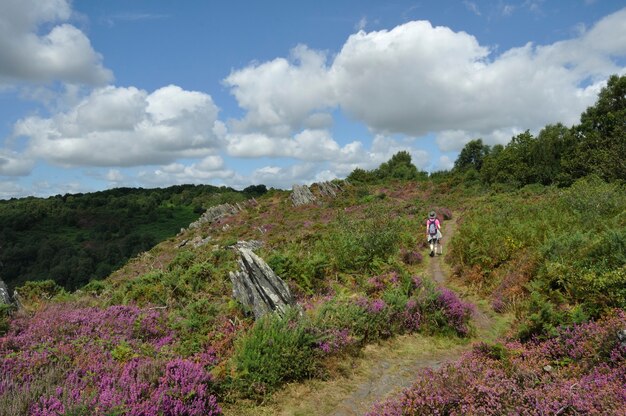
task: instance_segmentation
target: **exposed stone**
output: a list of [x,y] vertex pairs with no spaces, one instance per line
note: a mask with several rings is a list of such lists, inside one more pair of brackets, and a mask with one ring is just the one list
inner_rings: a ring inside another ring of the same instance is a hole
[[263,242],[258,240],[249,240],[247,241],[239,241],[235,244],[235,248],[244,248],[249,250],[254,251],[262,247],[263,246]]
[[617,335],[619,342],[620,340],[620,345],[622,348],[626,348],[626,329],[621,329],[623,330],[618,331]]
[[210,208],[205,211],[198,220],[190,224],[189,227],[191,229],[200,227],[202,224],[209,223],[213,222],[218,219],[236,214],[239,210],[236,206],[229,204],[221,204]]
[[20,295],[18,294],[17,290],[14,290],[13,299],[15,302],[16,307],[20,310],[24,308],[23,305],[23,303]]
[[341,188],[338,184],[332,182],[326,181],[324,182],[317,183],[317,184],[319,191],[322,196],[336,197],[337,193],[343,190]]
[[287,285],[281,278],[277,276],[264,260],[252,252],[249,248],[241,247],[235,247],[240,255],[238,262],[240,270],[236,272],[230,272],[229,276],[233,285],[233,296],[245,306],[252,310],[257,320],[267,313],[275,312],[283,316],[288,307],[297,305]]
[[294,206],[299,206],[309,204],[317,200],[310,190],[308,186],[304,185],[293,185],[291,197],[292,202]]
[[0,279],[0,304],[12,304],[11,296],[10,295],[8,289],[6,285],[2,279]]
[[[223,204],[211,207],[204,212],[198,220],[190,224],[188,228],[191,229],[197,228],[206,223],[211,223],[221,218],[232,216],[243,210],[248,206],[254,206],[258,205],[257,201],[253,198],[244,202],[234,204]],[[181,229],[181,233],[186,230]]]

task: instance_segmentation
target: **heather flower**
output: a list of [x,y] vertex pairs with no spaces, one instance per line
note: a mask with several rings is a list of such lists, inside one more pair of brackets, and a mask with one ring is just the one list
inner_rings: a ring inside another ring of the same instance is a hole
[[384,310],[387,305],[383,299],[374,299],[374,300],[370,302],[367,308],[368,312],[376,314],[379,313]]
[[618,311],[603,320],[560,329],[557,337],[548,340],[523,343],[514,341],[496,345],[480,344],[456,362],[448,364],[437,370],[426,369],[418,373],[414,384],[395,398],[375,405],[369,415],[398,415],[445,414],[455,415],[468,414],[492,415],[513,414],[535,415],[552,414],[621,415],[626,407],[626,366],[624,350],[616,336],[617,331],[626,325],[626,314],[622,311]]
[[475,308],[472,304],[464,302],[458,298],[454,292],[446,288],[442,287],[438,289],[439,293],[437,299],[438,303],[442,308],[450,326],[461,336],[465,336],[469,334],[469,320],[474,312]]
[[65,409],[62,403],[55,397],[42,397],[39,402],[31,411],[31,416],[60,416],[65,414]]
[[498,313],[502,313],[504,312],[506,308],[506,304],[502,298],[501,297],[497,297],[492,300],[492,304],[491,305],[493,310]]
[[414,299],[409,299],[406,304],[404,309],[402,313],[403,325],[409,332],[414,332],[419,330],[421,322],[421,315],[417,301]]
[[419,289],[423,287],[423,279],[419,276],[414,276],[412,279],[413,284],[416,289]]
[[350,335],[350,330],[346,328],[343,329],[329,329],[323,332],[322,340],[316,342],[316,347],[325,354],[332,354],[340,352],[352,345],[357,341]]
[[413,265],[421,263],[423,261],[423,257],[421,253],[417,251],[411,250],[407,250],[403,249],[401,252],[401,257],[403,262],[408,265]]

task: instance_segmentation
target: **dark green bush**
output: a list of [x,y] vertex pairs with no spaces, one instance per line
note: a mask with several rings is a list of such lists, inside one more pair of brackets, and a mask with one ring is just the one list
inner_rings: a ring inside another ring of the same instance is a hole
[[0,304],[0,336],[4,334],[8,330],[9,326],[9,318],[13,308],[12,307],[11,305],[4,304]]
[[232,382],[235,388],[247,397],[259,398],[274,391],[286,382],[303,380],[314,376],[317,368],[316,354],[314,348],[315,338],[305,320],[299,318],[297,311],[290,311],[284,319],[275,314],[269,314],[257,321],[252,329],[236,341],[235,352],[231,360],[234,372]]
[[370,209],[366,219],[362,220],[343,216],[339,218],[336,228],[324,236],[319,248],[327,254],[330,264],[336,271],[362,271],[371,270],[374,262],[377,258],[384,261],[397,252],[401,236],[399,222],[381,210]]
[[53,280],[44,280],[42,281],[28,281],[23,285],[17,288],[16,290],[19,296],[20,301],[26,304],[31,304],[36,303],[53,298],[55,296],[65,293],[64,289]]

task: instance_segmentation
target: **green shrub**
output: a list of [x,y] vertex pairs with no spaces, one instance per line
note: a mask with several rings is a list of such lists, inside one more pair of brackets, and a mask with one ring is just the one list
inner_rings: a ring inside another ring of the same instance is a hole
[[44,280],[42,281],[28,281],[23,285],[17,288],[16,290],[19,296],[20,301],[26,305],[36,304],[62,294],[66,291],[53,280]]
[[306,322],[298,316],[297,311],[290,311],[284,319],[275,314],[268,314],[257,321],[252,329],[235,342],[235,352],[231,360],[234,372],[232,382],[237,389],[247,397],[259,398],[274,391],[282,385],[291,381],[297,381],[312,377],[315,373],[317,366],[314,348],[315,338]]
[[173,270],[177,268],[181,268],[185,269],[191,266],[197,256],[191,251],[184,250],[186,251],[180,251],[176,256],[170,263],[167,270]]
[[122,304],[135,303],[141,306],[147,304],[160,305],[165,306],[169,297],[169,291],[165,284],[165,273],[156,270],[147,273],[132,280],[128,281],[113,294],[110,300],[111,304]]
[[[565,209],[574,211],[588,220],[594,220],[603,219],[609,216],[614,215],[623,210],[626,203],[626,193],[623,185],[616,183],[607,183],[597,176],[591,174],[590,176],[577,180],[571,187],[563,191],[561,195],[562,204]],[[606,225],[601,220],[599,226]]]
[[397,252],[401,236],[399,222],[382,210],[369,209],[367,219],[362,220],[340,216],[336,228],[323,237],[319,249],[327,254],[330,266],[339,271],[370,271],[375,259],[386,260]]
[[133,348],[127,342],[123,340],[111,350],[111,356],[117,361],[122,362],[126,362],[133,358],[139,356],[135,352]]
[[176,351],[185,357],[202,351],[207,341],[207,335],[214,327],[216,319],[220,311],[220,307],[215,303],[206,298],[201,298],[186,305],[175,314],[173,314],[169,325],[180,334],[180,343]]
[[268,259],[267,262],[270,267],[277,275],[286,280],[294,282],[303,292],[310,294],[321,288],[326,284],[325,280],[326,272],[329,266],[329,262],[326,253],[316,250],[310,252],[298,251],[298,246],[294,247],[288,247],[284,252],[273,252]]
[[0,335],[2,335],[6,333],[6,332],[9,328],[9,322],[10,314],[12,313],[13,307],[10,305],[4,304],[0,304]]

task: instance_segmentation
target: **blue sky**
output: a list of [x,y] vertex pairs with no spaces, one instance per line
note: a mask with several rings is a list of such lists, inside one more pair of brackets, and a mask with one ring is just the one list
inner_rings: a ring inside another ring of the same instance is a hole
[[595,0],[401,1],[304,1],[0,0],[0,198],[41,196],[101,190],[121,186],[152,188],[184,183],[226,185],[241,189],[253,183],[288,189],[291,185],[345,177],[356,167],[373,169],[400,150],[408,150],[419,169],[431,171],[450,168],[464,143],[479,137],[489,144],[506,144],[513,136],[528,129],[535,133],[549,123],[577,124],[581,112],[593,103],[609,75],[626,73],[626,5],[621,1]]

